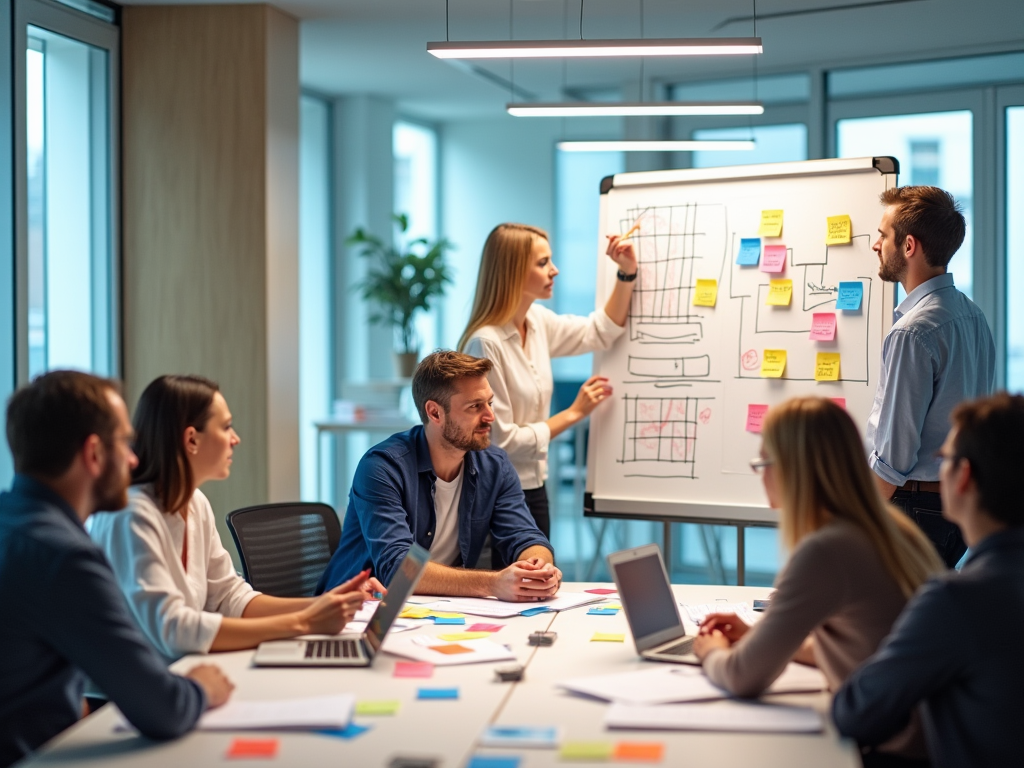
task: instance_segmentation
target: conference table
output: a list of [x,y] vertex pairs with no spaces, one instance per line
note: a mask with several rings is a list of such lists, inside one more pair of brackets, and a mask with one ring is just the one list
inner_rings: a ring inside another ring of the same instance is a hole
[[[399,711],[389,716],[355,716],[352,722],[370,729],[352,738],[297,732],[194,732],[171,742],[152,742],[131,732],[116,730],[117,713],[108,705],[63,732],[20,766],[145,766],[149,768],[196,768],[229,764],[366,768],[391,766],[395,757],[435,759],[437,768],[465,768],[475,756],[517,755],[519,768],[539,768],[543,766],[591,765],[584,761],[565,762],[557,749],[482,748],[476,743],[487,725],[560,726],[563,741],[658,742],[665,746],[661,766],[710,766],[714,768],[800,766],[856,768],[860,763],[855,744],[838,736],[827,717],[824,733],[806,734],[606,730],[603,721],[608,703],[567,693],[555,684],[572,677],[649,669],[654,664],[638,658],[622,610],[614,615],[590,615],[585,607],[503,619],[466,616],[468,626],[478,621],[505,625],[491,638],[510,647],[526,670],[520,682],[500,682],[493,668],[508,662],[436,667],[430,680],[393,677],[397,656],[381,652],[371,668],[255,668],[249,651],[186,657],[173,666],[182,672],[203,661],[218,664],[236,685],[233,696],[239,700],[263,700],[350,693],[359,701],[399,701]],[[749,602],[767,596],[768,588],[696,585],[672,585],[678,601],[689,604]],[[272,759],[225,759],[230,745],[238,737],[267,738],[279,739],[277,756]],[[773,701],[810,706],[826,714],[829,702],[827,693],[772,696]],[[458,700],[417,700],[417,689],[424,687],[459,688]],[[529,646],[527,635],[542,629],[558,633],[552,647]],[[428,624],[414,632],[441,635],[466,628]],[[625,634],[625,642],[591,642],[594,632]],[[562,592],[579,592],[608,584],[564,583]],[[428,602],[424,596],[414,596],[412,602]]]

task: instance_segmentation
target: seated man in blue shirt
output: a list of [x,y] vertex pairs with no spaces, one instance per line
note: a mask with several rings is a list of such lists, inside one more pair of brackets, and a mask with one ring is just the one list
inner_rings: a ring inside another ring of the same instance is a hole
[[[541,600],[557,593],[562,573],[554,566],[551,545],[530,516],[516,471],[504,451],[490,445],[493,394],[486,378],[492,362],[456,352],[440,351],[427,356],[418,366],[412,381],[413,398],[424,425],[394,435],[371,449],[360,461],[352,483],[340,544],[320,581],[318,592],[333,588],[367,567],[383,583],[388,583],[413,541],[429,550],[432,557],[417,588],[418,593],[451,596],[493,596],[510,601]],[[489,532],[495,550],[510,566],[498,572],[466,569],[477,561]]]
[[130,470],[138,462],[130,446],[132,431],[125,405],[113,382],[80,372],[56,371],[38,378],[12,395],[7,408],[7,433],[16,473],[12,489],[0,495],[0,603],[5,611],[0,636],[0,768],[17,762],[82,717],[85,676],[101,688],[143,735],[156,739],[174,738],[192,729],[204,709],[225,703],[233,687],[216,666],[199,665],[183,677],[171,673],[137,628],[107,561],[82,526],[91,513],[126,507]]
[[833,714],[839,731],[868,747],[880,744],[901,730],[919,705],[933,766],[1024,766],[1024,741],[1020,733],[1024,715],[1024,511],[1018,486],[1024,474],[1024,397],[1003,393],[959,405],[952,415],[953,426],[941,450],[940,481],[944,515],[959,527],[972,552],[960,572],[951,572],[926,583],[909,603],[876,654],[855,672],[834,697]]

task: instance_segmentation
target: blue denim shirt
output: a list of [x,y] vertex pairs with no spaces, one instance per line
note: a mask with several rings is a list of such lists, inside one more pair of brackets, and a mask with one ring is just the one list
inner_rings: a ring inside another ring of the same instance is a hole
[[[336,586],[367,568],[383,583],[387,585],[413,541],[429,550],[433,541],[436,523],[433,499],[435,475],[423,426],[418,425],[405,432],[396,434],[369,450],[360,461],[353,480],[340,543],[318,584],[318,594]],[[458,510],[458,534],[461,563],[473,565],[478,558],[488,533],[492,534],[494,547],[506,562],[513,562],[528,546],[539,545],[552,549],[550,543],[537,526],[528,510],[516,471],[503,450],[492,445],[485,450],[468,452],[465,458],[463,483]]]
[[961,401],[991,394],[995,378],[995,351],[993,339],[983,312],[967,297],[955,288],[952,275],[947,273],[932,278],[911,291],[894,312],[894,323],[883,344],[881,371],[866,431],[870,465],[877,475],[899,488],[909,480],[937,481],[940,462],[936,456],[950,428],[950,413]]

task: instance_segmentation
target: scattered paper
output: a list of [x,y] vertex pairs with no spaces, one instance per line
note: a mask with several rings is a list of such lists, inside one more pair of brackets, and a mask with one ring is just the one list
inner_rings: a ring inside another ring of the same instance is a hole
[[382,649],[390,654],[442,666],[499,661],[513,661],[517,658],[508,648],[489,639],[468,640],[448,645],[443,644],[438,638],[427,635],[415,635],[406,634],[398,636],[387,636]]
[[355,709],[356,714],[362,716],[391,716],[397,714],[400,707],[400,701],[396,700],[366,700],[357,702]]
[[830,341],[834,340],[836,331],[836,317],[834,313],[813,313],[812,320],[812,325],[809,337],[810,340],[819,341]]
[[624,634],[596,632],[591,638],[591,642],[624,642]]
[[256,739],[236,738],[232,742],[225,756],[229,759],[272,759],[277,756],[279,745],[279,739]]
[[763,353],[760,375],[767,378],[781,378],[786,367],[787,351],[785,350],[766,349]]
[[859,281],[851,281],[849,282],[840,282],[838,288],[838,293],[836,305],[836,310],[855,311],[860,309],[864,292],[863,283]]
[[693,301],[694,306],[714,307],[716,303],[718,288],[717,280],[713,279],[696,279],[696,286]]
[[760,223],[758,234],[764,237],[778,237],[782,235],[784,210],[773,209],[775,210],[762,210]]
[[664,756],[665,748],[664,744],[659,742],[619,742],[615,747],[613,758],[618,761],[641,762],[661,762]]
[[608,595],[617,594],[617,590],[609,588],[593,588],[585,590],[586,593],[601,595]]
[[559,756],[562,761],[588,761],[592,762],[608,760],[612,755],[614,748],[612,742],[565,742],[560,749]]
[[394,677],[401,678],[428,678],[432,677],[434,668],[432,664],[425,662],[416,662],[400,661],[396,663],[394,670]]
[[840,353],[824,352],[818,352],[816,356],[815,375],[815,381],[838,381],[840,378]]
[[669,730],[792,733],[817,733],[823,730],[822,716],[813,708],[753,702],[722,701],[713,703],[648,706],[635,706],[616,703],[607,709],[605,724],[607,728]]
[[827,228],[826,245],[837,245],[850,243],[852,239],[852,222],[849,215],[827,216]]
[[733,613],[743,619],[746,623],[751,625],[760,620],[761,614],[753,612],[750,605],[745,602],[735,603],[695,604],[681,604],[684,611],[692,623],[699,626],[710,613]]
[[[530,615],[541,610],[560,611],[599,601],[602,597],[593,594],[564,592],[548,600],[537,603],[529,603],[502,601],[491,598],[457,598],[440,600],[428,605],[434,615],[461,615],[466,614],[496,618],[509,618],[516,615]],[[438,611],[453,610],[458,614],[439,614]]]
[[785,245],[766,245],[764,249],[764,254],[761,262],[760,271],[768,273],[779,273],[784,271],[787,253],[787,249]]
[[473,632],[467,631],[465,632],[453,633],[438,635],[438,639],[448,642],[454,642],[479,639],[489,637],[491,633],[486,631]]
[[459,697],[459,689],[457,688],[420,688],[417,693],[417,698],[421,700],[457,700]]
[[756,433],[761,433],[763,422],[769,407],[767,404],[748,404],[746,424],[745,431]]
[[209,710],[202,715],[196,727],[200,730],[310,730],[329,728],[343,728],[349,723],[355,701],[353,696],[347,693],[327,696],[257,701],[232,700],[217,708]]
[[766,305],[777,306],[789,306],[792,298],[793,287],[791,279],[771,279],[769,282],[769,293],[766,301]]
[[555,727],[533,726],[514,726],[492,725],[486,728],[479,742],[481,746],[496,748],[555,748],[559,743],[561,734],[559,728]]
[[761,248],[761,242],[760,238],[741,238],[740,247],[735,264],[742,266],[756,266],[760,260]]

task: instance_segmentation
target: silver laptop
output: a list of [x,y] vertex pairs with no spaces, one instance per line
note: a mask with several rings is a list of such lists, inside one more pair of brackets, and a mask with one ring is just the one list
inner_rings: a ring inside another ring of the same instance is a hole
[[623,550],[608,555],[607,560],[639,654],[646,659],[677,663],[699,664],[699,660],[692,652],[693,637],[686,634],[677,602],[673,594],[658,544]]
[[364,633],[357,635],[335,635],[305,636],[288,640],[262,642],[258,647],[254,659],[255,666],[324,667],[348,666],[359,667],[371,665],[385,638],[407,599],[411,595],[423,573],[429,560],[429,551],[413,543],[387,588],[387,593],[375,612]]

